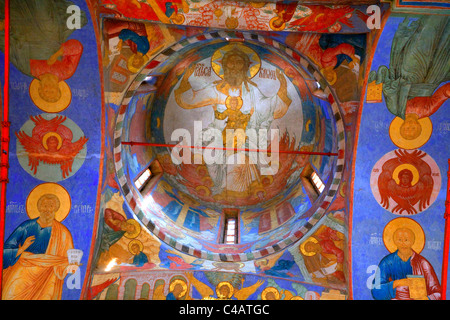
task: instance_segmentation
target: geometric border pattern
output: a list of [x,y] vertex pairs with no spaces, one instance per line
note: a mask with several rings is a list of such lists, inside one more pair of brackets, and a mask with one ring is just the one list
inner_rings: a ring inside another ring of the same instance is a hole
[[129,186],[124,171],[121,154],[123,146],[121,142],[123,129],[123,123],[129,103],[137,89],[145,78],[149,75],[174,53],[196,42],[223,39],[241,39],[273,47],[284,53],[309,71],[317,80],[324,77],[310,61],[292,49],[277,41],[257,34],[244,32],[214,31],[185,39],[164,50],[148,63],[134,79],[125,93],[116,118],[114,137],[114,147],[113,151],[116,174],[122,192],[129,206],[142,224],[159,239],[174,248],[186,254],[202,259],[226,262],[240,262],[258,259],[285,249],[298,241],[308,233],[321,219],[334,198],[339,187],[343,174],[344,167],[345,137],[344,125],[340,110],[332,88],[328,84],[323,90],[326,94],[331,105],[335,120],[337,139],[337,159],[333,179],[321,204],[310,218],[307,223],[289,237],[273,245],[245,253],[218,253],[197,249],[178,242],[176,238],[166,234],[153,223],[142,210],[141,204],[142,200],[135,190]]

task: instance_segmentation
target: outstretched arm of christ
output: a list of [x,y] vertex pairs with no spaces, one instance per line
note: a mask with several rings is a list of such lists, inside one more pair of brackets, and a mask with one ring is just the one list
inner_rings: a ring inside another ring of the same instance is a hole
[[426,97],[415,97],[407,101],[405,114],[409,114],[413,113],[417,114],[420,118],[427,117],[431,115],[437,111],[441,106],[450,96],[450,83],[447,83],[435,91],[432,96]]
[[48,73],[56,75],[59,81],[66,80],[74,74],[78,66],[82,54],[83,48],[82,44],[77,40],[71,39],[62,44],[62,45],[58,51],[47,60],[30,60],[30,67],[32,75],[36,78]]
[[223,120],[227,118],[228,117],[228,113],[226,109],[223,113],[222,111],[222,113],[218,111],[215,109],[214,108],[215,118],[219,120]]

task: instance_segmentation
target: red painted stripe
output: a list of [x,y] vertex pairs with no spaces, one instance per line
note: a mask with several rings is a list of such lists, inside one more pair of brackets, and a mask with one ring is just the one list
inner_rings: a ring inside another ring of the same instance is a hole
[[154,60],[152,60],[147,66],[148,69],[152,69],[159,65],[160,63],[160,61]]
[[330,202],[323,202],[321,206],[321,208],[325,209],[329,206]]
[[194,249],[193,255],[199,258],[201,258],[201,251],[197,249]]

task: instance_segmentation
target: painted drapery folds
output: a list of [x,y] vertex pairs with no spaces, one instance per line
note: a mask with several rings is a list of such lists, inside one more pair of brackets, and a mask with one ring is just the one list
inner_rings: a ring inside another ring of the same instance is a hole
[[[448,25],[450,21],[449,16],[395,14],[388,18],[374,55],[368,80],[367,91],[360,127],[360,138],[356,163],[355,195],[353,244],[355,296],[359,296],[363,299],[390,300],[441,300],[441,274],[443,251],[443,218],[445,194],[445,173],[447,169],[448,148],[444,141],[448,141],[448,118],[449,78],[449,58],[450,42]],[[367,140],[386,140],[385,144],[374,145]],[[364,254],[368,247],[372,255]]]

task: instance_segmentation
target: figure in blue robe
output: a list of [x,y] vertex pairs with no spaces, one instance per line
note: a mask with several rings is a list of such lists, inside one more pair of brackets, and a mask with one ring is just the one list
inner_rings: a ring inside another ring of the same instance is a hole
[[[149,51],[150,47],[149,41],[146,35],[142,35],[142,36],[131,30],[127,29],[123,29],[119,34],[119,39],[125,42],[126,41],[128,40],[132,42],[136,45],[136,52],[134,53],[139,52],[143,54],[141,55],[144,55]],[[133,48],[132,51],[134,51]]]

